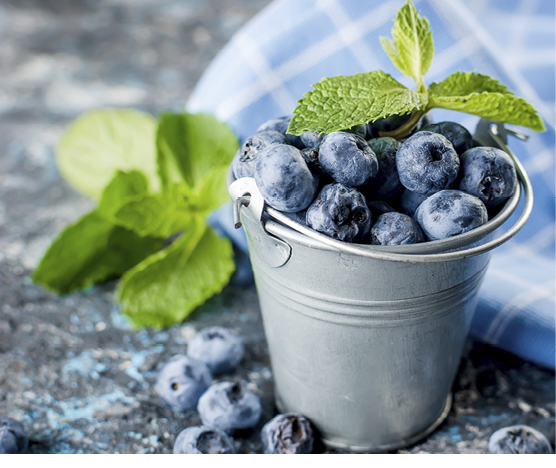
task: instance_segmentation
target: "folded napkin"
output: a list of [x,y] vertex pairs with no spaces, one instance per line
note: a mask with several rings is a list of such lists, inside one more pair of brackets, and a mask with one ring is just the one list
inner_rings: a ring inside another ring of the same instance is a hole
[[[532,181],[535,198],[533,213],[526,225],[515,238],[495,250],[481,293],[470,332],[474,337],[549,368],[555,368],[555,224],[554,161],[555,148],[554,115],[555,86],[554,67],[554,2],[526,0],[503,1],[489,0],[413,0],[418,11],[429,20],[433,33],[435,56],[425,82],[440,81],[455,71],[475,71],[498,79],[516,94],[532,103],[544,119],[548,131],[541,134],[519,128],[531,137],[526,143],[510,137],[509,146],[522,162]],[[408,87],[414,88],[412,81],[396,69],[381,48],[379,36],[391,37],[392,20],[405,0],[275,0],[235,35],[208,68],[190,98],[186,108],[192,112],[210,112],[229,124],[242,141],[253,133],[266,120],[290,114],[300,98],[325,76],[347,75],[381,69]],[[452,111],[432,110],[433,121],[452,120],[473,131],[479,118]],[[230,206],[213,216],[216,224],[220,218],[223,230],[231,233]],[[519,207],[505,227],[514,223],[520,212]],[[244,241],[235,234],[237,245],[246,248]]]

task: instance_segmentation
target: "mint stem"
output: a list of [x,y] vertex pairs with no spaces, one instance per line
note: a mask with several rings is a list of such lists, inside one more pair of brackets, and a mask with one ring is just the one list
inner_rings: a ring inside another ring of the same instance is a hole
[[408,135],[416,126],[421,118],[425,113],[424,111],[418,111],[411,114],[409,120],[395,130],[388,132],[379,131],[378,133],[380,137],[391,137],[396,139],[400,139]]

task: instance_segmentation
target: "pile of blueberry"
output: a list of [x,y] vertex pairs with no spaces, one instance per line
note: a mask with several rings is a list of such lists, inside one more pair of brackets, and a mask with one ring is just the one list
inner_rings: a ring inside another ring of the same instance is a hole
[[[235,450],[231,438],[236,432],[251,429],[258,424],[262,411],[261,404],[258,396],[241,383],[224,381],[212,384],[213,377],[232,371],[242,359],[244,352],[244,346],[240,337],[221,327],[211,327],[198,332],[189,343],[187,355],[174,355],[163,367],[157,377],[156,389],[161,398],[170,405],[180,410],[188,410],[196,407],[203,425],[189,427],[180,432],[174,444],[173,453],[178,454],[234,454]],[[261,435],[265,453],[312,453],[314,436],[309,421],[301,415],[293,414],[277,415],[263,427]]]
[[438,240],[465,233],[486,223],[513,193],[517,184],[516,170],[510,157],[500,149],[481,146],[462,125],[452,122],[429,123],[428,116],[423,117],[411,136],[399,141],[389,137],[379,137],[377,132],[393,130],[409,116],[392,116],[366,125],[359,125],[347,130],[319,135],[309,131],[298,137],[286,133],[291,116],[266,121],[242,145],[233,159],[232,170],[235,178],[253,177],[266,203],[272,207],[287,214],[293,219],[319,232],[341,241],[379,245],[399,245]]

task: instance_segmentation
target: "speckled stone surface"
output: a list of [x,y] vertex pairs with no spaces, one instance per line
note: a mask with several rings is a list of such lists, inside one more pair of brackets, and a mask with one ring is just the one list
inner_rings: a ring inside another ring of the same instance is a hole
[[[20,420],[31,438],[29,453],[170,453],[177,434],[185,427],[201,423],[196,411],[178,412],[165,405],[154,390],[157,369],[173,354],[186,352],[188,340],[200,329],[214,325],[226,326],[245,337],[246,355],[236,372],[217,380],[241,380],[262,399],[263,414],[257,429],[234,440],[238,453],[261,453],[260,429],[276,412],[273,401],[272,374],[254,286],[246,289],[230,286],[196,311],[187,322],[164,331],[132,331],[113,303],[114,282],[60,298],[31,283],[29,276],[47,247],[62,229],[94,206],[93,201],[77,193],[58,175],[52,152],[65,126],[81,113],[98,106],[129,106],[156,114],[166,109],[181,109],[202,72],[235,31],[267,4],[269,0],[0,0],[0,414]],[[493,348],[469,340],[454,387],[454,402],[447,420],[427,439],[399,453],[485,453],[490,435],[500,427],[525,423],[543,432],[554,446],[555,374]],[[327,451],[318,443],[315,451]]]

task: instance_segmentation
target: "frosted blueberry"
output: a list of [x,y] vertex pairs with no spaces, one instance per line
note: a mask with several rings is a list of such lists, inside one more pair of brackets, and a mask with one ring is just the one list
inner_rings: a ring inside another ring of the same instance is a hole
[[207,365],[203,362],[189,356],[183,355],[175,355],[166,363],[160,371],[157,377],[156,390],[161,398],[170,405],[181,410],[193,409],[197,404],[201,395],[205,392],[212,382],[212,375]]
[[214,375],[220,374],[231,371],[241,360],[244,354],[244,349],[243,340],[238,336],[232,333],[227,329],[218,326],[214,326],[199,331],[191,340],[188,345],[187,355],[205,363]]
[[404,214],[396,212],[389,212],[379,216],[371,229],[371,243],[374,245],[404,245],[424,242],[425,238],[421,229],[415,220]]
[[261,437],[263,445],[263,450],[265,454],[309,454],[313,452],[314,435],[309,420],[300,414],[289,413],[278,415],[265,424],[261,432]]
[[311,131],[307,131],[300,136],[300,138],[304,145],[308,148],[314,148],[314,147],[318,148],[327,134],[319,134]]
[[460,170],[460,178],[458,189],[471,194],[481,199],[489,209],[504,202],[514,193],[517,183],[517,177],[515,167],[511,158],[503,151],[497,148],[483,147],[469,149],[460,156],[461,167]]
[[419,131],[409,138],[401,145],[396,154],[396,164],[400,181],[405,188],[412,191],[429,195],[442,190],[451,188],[457,177],[460,164],[458,156],[451,143],[442,135],[426,131]]
[[197,409],[204,425],[218,428],[229,434],[233,434],[237,430],[248,429],[254,427],[258,422],[260,418],[262,409],[259,397],[240,383],[226,382],[221,382],[212,385],[200,398]]
[[6,417],[0,417],[0,454],[22,454],[26,452],[29,444],[29,440],[22,424],[18,421],[14,419]]
[[445,121],[433,124],[430,124],[422,127],[420,131],[428,131],[440,134],[447,138],[452,144],[458,155],[473,147],[474,145],[473,139],[470,133],[466,128],[459,124],[454,122]]
[[291,115],[269,120],[262,124],[257,128],[257,132],[261,132],[271,130],[284,134],[287,144],[297,147],[299,149],[303,149],[305,146],[301,140],[299,136],[293,135],[286,133],[287,130],[292,117]]
[[173,449],[173,454],[235,454],[234,446],[228,435],[220,429],[206,426],[192,426],[181,431],[176,439]]
[[414,218],[419,224],[427,239],[431,241],[438,240],[462,234],[478,227],[487,222],[488,218],[487,210],[483,202],[478,198],[458,190],[444,190],[434,194],[421,203],[417,209]]
[[284,135],[275,131],[266,131],[257,133],[247,138],[238,150],[232,161],[232,171],[237,179],[244,177],[253,177],[255,166],[261,151],[268,146],[274,143],[286,144],[286,139]]
[[413,192],[404,188],[399,199],[399,203],[400,211],[409,216],[414,216],[415,211],[420,204],[428,197],[428,195],[416,192]]
[[369,146],[373,151],[377,157],[379,169],[377,173],[367,186],[361,189],[366,195],[375,198],[392,198],[403,188],[400,181],[396,165],[396,153],[402,144],[393,138],[387,137],[373,139],[368,141]]
[[547,438],[540,432],[526,425],[514,425],[516,426],[505,427],[494,432],[489,440],[488,447],[489,454],[552,454],[553,452],[551,445]]

